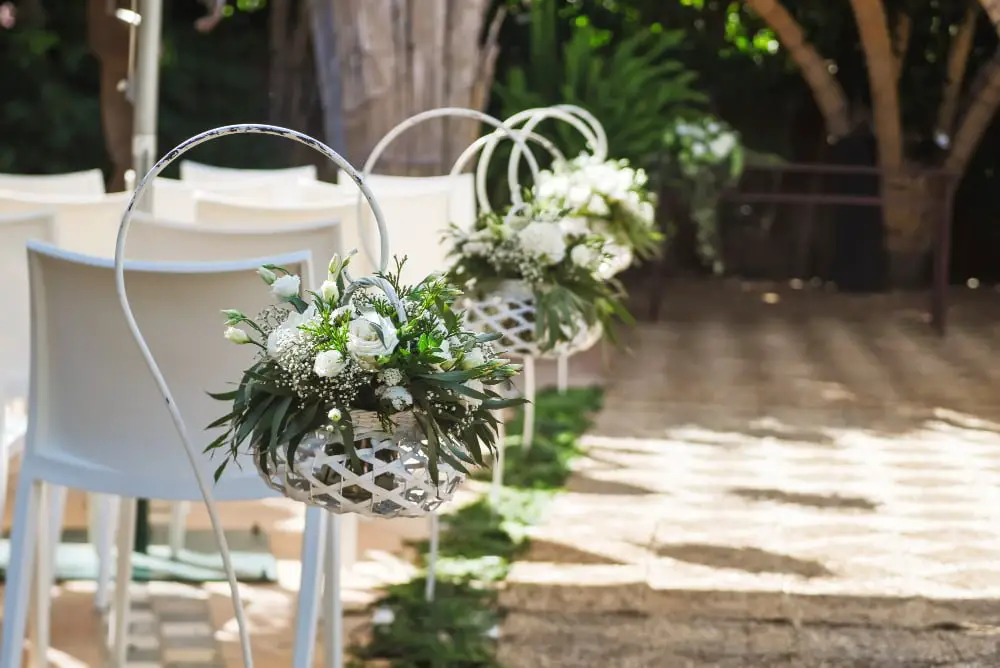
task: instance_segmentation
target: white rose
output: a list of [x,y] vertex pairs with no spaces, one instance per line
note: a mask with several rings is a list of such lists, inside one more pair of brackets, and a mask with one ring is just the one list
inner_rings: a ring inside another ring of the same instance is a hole
[[570,181],[568,177],[563,175],[555,176],[550,174],[546,177],[541,174],[536,190],[536,198],[541,199],[561,198],[565,197],[570,188]]
[[651,202],[647,201],[639,204],[638,211],[641,218],[649,224],[653,224],[655,221],[655,210],[654,206]]
[[271,285],[278,279],[275,273],[265,267],[260,267],[257,271],[258,274],[263,281],[269,285]]
[[596,216],[605,216],[609,214],[610,210],[604,198],[598,194],[594,194],[590,199],[586,207],[589,213]]
[[[464,386],[474,391],[482,393],[484,390],[484,384],[478,379],[470,379],[465,382]],[[476,408],[481,405],[482,401],[481,399],[464,395],[460,395],[462,403],[471,408]]]
[[287,299],[293,297],[298,296],[300,287],[300,277],[288,274],[276,279],[271,285],[272,294],[280,298]]
[[600,254],[592,247],[585,245],[578,245],[571,250],[571,259],[574,264],[582,268],[588,269],[592,269],[596,267],[600,260]]
[[486,364],[486,359],[481,349],[477,348],[474,348],[464,354],[462,365],[463,369],[469,369],[478,367]]
[[567,204],[573,209],[579,209],[589,202],[593,193],[592,189],[589,185],[583,184],[576,184],[571,187],[566,196]]
[[586,218],[578,217],[566,217],[561,220],[559,224],[564,234],[570,236],[574,235],[585,236],[589,233],[589,225]]
[[230,326],[225,329],[224,337],[231,342],[242,345],[250,342],[250,338],[246,331],[240,328]]
[[566,244],[560,225],[546,222],[532,222],[519,232],[519,241],[525,251],[537,258],[546,261],[550,264],[557,264],[564,259],[566,252]]
[[327,417],[330,421],[335,423],[340,421],[342,418],[342,414],[340,410],[336,408],[332,408],[328,413]]
[[348,328],[347,349],[352,356],[366,366],[373,366],[378,357],[391,354],[399,343],[396,328],[391,319],[383,316],[373,311],[367,311],[351,321]]
[[410,392],[405,387],[399,386],[381,387],[376,393],[381,399],[391,405],[394,410],[401,411],[413,406],[413,398]]
[[724,158],[730,154],[735,147],[735,139],[732,134],[727,133],[720,136],[710,142],[709,149],[714,156],[718,159]]
[[315,359],[314,366],[314,371],[316,375],[324,378],[330,378],[338,375],[343,371],[346,366],[346,361],[341,353],[336,350],[329,350],[318,353]]
[[320,293],[325,301],[332,304],[334,302],[339,298],[339,290],[336,281],[328,280],[323,282],[320,288]]

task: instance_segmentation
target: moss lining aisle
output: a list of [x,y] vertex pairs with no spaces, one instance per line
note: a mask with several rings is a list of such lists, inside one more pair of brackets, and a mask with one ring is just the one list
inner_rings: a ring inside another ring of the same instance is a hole
[[[375,616],[371,634],[366,643],[352,647],[352,667],[433,668],[486,668],[496,666],[496,635],[503,613],[498,604],[496,590],[509,571],[512,562],[527,547],[526,530],[539,521],[549,500],[568,480],[571,461],[579,454],[578,439],[588,429],[592,415],[601,408],[602,392],[598,389],[577,389],[561,395],[553,391],[539,393],[536,402],[536,436],[530,451],[522,450],[518,437],[508,437],[504,476],[506,486],[495,509],[485,497],[442,518],[436,599],[429,604],[424,600],[425,576],[388,589],[385,596],[373,605]],[[508,434],[520,434],[521,414],[508,423]],[[420,555],[426,554],[426,545],[421,545]]]

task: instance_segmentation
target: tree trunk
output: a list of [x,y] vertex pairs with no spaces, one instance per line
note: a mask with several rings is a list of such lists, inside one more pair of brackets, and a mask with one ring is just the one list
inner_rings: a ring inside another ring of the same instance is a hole
[[[323,0],[336,3],[336,47],[342,67],[342,99],[348,158],[360,167],[377,141],[399,122],[420,111],[446,106],[483,108],[492,79],[497,49],[497,23],[488,33],[484,44],[470,36],[480,34],[492,3],[488,0]],[[385,153],[376,169],[383,173],[410,174],[446,174],[461,151],[480,134],[478,124],[467,120],[447,119],[429,122],[401,136]]]
[[802,71],[803,76],[811,90],[825,122],[829,138],[834,141],[846,135],[850,130],[849,105],[842,87],[830,70],[827,62],[806,39],[800,26],[778,0],[746,0],[747,5],[775,32],[779,41]]
[[133,105],[118,87],[120,82],[127,79],[129,72],[129,26],[108,12],[108,0],[88,0],[88,41],[91,49],[100,64],[100,108],[106,148],[112,165],[112,172],[107,187],[109,192],[123,191],[125,186],[125,174],[132,164]]

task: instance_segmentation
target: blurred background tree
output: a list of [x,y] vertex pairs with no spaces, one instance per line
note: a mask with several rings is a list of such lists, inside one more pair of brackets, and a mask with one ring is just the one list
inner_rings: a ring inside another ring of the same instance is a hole
[[[380,0],[368,6],[347,0],[236,0],[210,35],[192,27],[205,11],[197,2],[166,2],[162,64],[160,146],[169,146],[200,130],[225,123],[268,120],[329,137],[339,125],[352,161],[360,163],[375,138],[412,111],[445,103],[481,106],[500,116],[521,107],[567,100],[587,106],[608,125],[613,153],[649,165],[669,158],[667,131],[679,117],[697,121],[701,112],[722,120],[737,131],[748,154],[774,154],[791,161],[832,161],[830,138],[849,133],[858,110],[870,110],[878,140],[878,163],[900,173],[889,213],[890,244],[898,242],[923,257],[928,242],[927,225],[907,208],[922,187],[905,176],[914,167],[944,166],[965,171],[956,204],[954,278],[1000,279],[994,255],[1000,248],[1000,200],[995,196],[1000,138],[992,112],[1000,97],[1000,61],[995,28],[977,2],[768,0],[478,0],[458,14],[407,12],[413,1],[396,3],[404,11],[386,15]],[[0,29],[0,78],[5,104],[0,105],[0,171],[38,173],[102,166],[113,179],[116,171],[104,142],[100,104],[101,76],[98,59],[88,41],[87,2],[48,6],[35,0],[16,0],[17,22]],[[733,247],[743,255],[723,258],[727,272],[770,278],[826,276],[836,254],[829,216],[808,207],[757,207],[719,219],[724,256]],[[239,138],[200,146],[191,158],[226,165],[273,167],[314,159],[276,140]],[[466,139],[457,126],[427,126],[387,158],[386,167],[403,172],[438,170]],[[434,26],[439,23],[476,48],[456,87],[428,79],[428,70],[459,45]],[[377,49],[360,41],[360,23],[377,19],[392,38]],[[316,7],[332,11],[343,32],[318,25]],[[825,186],[788,176],[775,186],[789,190]],[[392,65],[372,70],[375,54],[394,50]],[[337,63],[341,90],[331,89],[330,61]],[[580,148],[572,134],[558,136],[571,152]],[[407,55],[426,47],[428,56],[407,60]]]

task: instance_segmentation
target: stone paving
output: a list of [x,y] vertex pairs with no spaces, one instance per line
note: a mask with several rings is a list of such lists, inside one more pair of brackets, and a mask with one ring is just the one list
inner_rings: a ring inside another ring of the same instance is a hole
[[502,599],[510,611],[503,630],[500,658],[508,668],[586,667],[1000,666],[1000,365],[994,359],[1000,332],[984,314],[958,321],[946,341],[934,337],[913,309],[884,299],[867,308],[811,310],[747,300],[738,309],[708,307],[671,316],[664,324],[639,326],[632,339],[632,355],[617,358],[608,385],[605,407],[587,440],[588,456],[579,461],[569,491],[556,500],[527,557],[516,565]]

